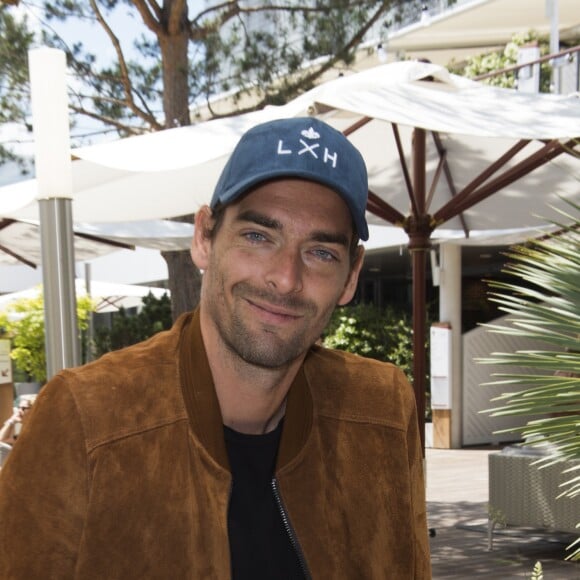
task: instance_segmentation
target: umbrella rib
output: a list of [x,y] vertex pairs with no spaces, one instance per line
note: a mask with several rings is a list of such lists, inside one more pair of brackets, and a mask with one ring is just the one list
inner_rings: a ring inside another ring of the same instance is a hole
[[0,231],[13,224],[16,223],[16,220],[7,218],[4,218],[0,220]]
[[397,123],[391,123],[392,128],[395,141],[397,148],[402,170],[408,193],[410,199],[412,204],[415,215],[418,215],[414,193],[410,175],[407,164],[405,159],[404,154],[403,148]]
[[458,212],[464,211],[479,203],[491,195],[521,178],[566,151],[566,145],[562,145],[558,140],[551,140],[541,149],[532,155],[522,161],[492,181],[484,185],[467,198],[462,199],[457,208]]
[[36,264],[20,255],[6,247],[2,245],[0,245],[0,251],[1,251],[11,256],[16,259],[16,260],[29,266],[35,269],[38,268]]
[[439,182],[442,171],[446,164],[446,151],[444,150],[439,152],[439,159],[427,196],[426,201],[426,205],[427,209],[429,208],[433,199],[434,194],[436,187]]
[[[433,218],[437,224],[441,224],[456,216],[467,208],[462,208],[470,199],[471,194],[484,182],[498,171],[521,150],[531,142],[528,140],[520,140],[505,153],[475,178],[459,193],[448,202],[434,214]],[[467,207],[471,207],[472,203],[470,201]]]
[[347,128],[343,131],[341,132],[346,136],[348,136],[362,127],[369,123],[372,119],[371,117],[364,117],[359,120]]
[[123,249],[127,249],[134,250],[136,246],[129,244],[89,234],[77,232],[75,230],[74,235],[80,238],[101,243],[109,246],[116,247]]
[[[434,194],[435,187],[439,179],[440,167],[443,169],[447,183],[451,193],[452,198],[457,196],[457,189],[451,172],[446,149],[443,144],[440,134],[436,131],[432,131],[432,136],[440,158],[440,162],[437,168],[437,171],[432,183],[431,189],[429,193],[428,204],[430,205],[432,197]],[[458,216],[466,238],[469,238],[469,230],[464,216],[461,212]]]
[[[369,190],[368,195],[367,210],[382,219],[395,225],[402,225],[405,220],[405,216],[373,192]],[[409,174],[404,158],[400,137],[396,125],[392,124],[404,174],[405,174],[409,193],[412,189]],[[363,117],[351,125],[343,131],[344,136],[348,136],[372,121],[372,117]]]
[[402,225],[405,220],[405,216],[381,198],[376,194],[369,190],[368,195],[367,207],[368,211],[386,221],[396,225]]

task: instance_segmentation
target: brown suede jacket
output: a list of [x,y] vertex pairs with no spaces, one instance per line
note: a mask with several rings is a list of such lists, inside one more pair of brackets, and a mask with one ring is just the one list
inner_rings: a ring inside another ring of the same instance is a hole
[[[227,514],[231,482],[224,441],[221,417],[196,313],[182,316],[173,329],[132,347],[108,354],[91,364],[61,372],[43,388],[26,427],[0,474],[0,578],[4,580],[154,580],[230,579]],[[290,389],[276,475],[279,491],[311,576],[316,580],[361,579],[425,580],[431,578],[421,455],[413,393],[402,372],[394,366],[314,346]]]

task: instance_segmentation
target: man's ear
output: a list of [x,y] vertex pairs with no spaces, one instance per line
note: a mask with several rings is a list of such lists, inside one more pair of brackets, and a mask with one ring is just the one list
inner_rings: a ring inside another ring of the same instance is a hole
[[207,205],[203,205],[195,214],[194,227],[194,232],[190,251],[193,262],[200,270],[206,270],[209,263],[209,258],[211,250],[211,231],[213,224],[212,211]]
[[364,247],[360,244],[356,250],[357,255],[354,260],[347,280],[343,291],[336,305],[342,306],[351,301],[356,291],[359,276],[364,260]]

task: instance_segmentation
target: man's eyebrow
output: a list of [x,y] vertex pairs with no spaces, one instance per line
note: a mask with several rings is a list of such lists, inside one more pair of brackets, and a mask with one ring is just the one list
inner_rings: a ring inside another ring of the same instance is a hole
[[348,247],[349,243],[348,237],[344,234],[338,233],[334,233],[323,231],[317,231],[312,234],[311,239],[318,242],[330,244],[336,244],[341,246]]
[[257,211],[253,210],[247,210],[242,212],[236,217],[236,221],[244,221],[254,223],[270,229],[282,230],[282,224],[277,220],[269,217]]

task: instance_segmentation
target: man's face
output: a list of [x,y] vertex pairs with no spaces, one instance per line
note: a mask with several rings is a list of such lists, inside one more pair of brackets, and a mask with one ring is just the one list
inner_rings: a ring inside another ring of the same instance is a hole
[[[350,213],[346,205],[334,191],[316,183],[293,179],[273,181],[260,186],[236,203],[226,208],[220,228],[212,239],[205,237],[202,251],[191,250],[196,263],[204,272],[201,301],[202,316],[206,316],[215,331],[212,335],[230,351],[249,363],[266,368],[281,368],[303,355],[320,336],[337,304],[346,304],[353,297],[362,260],[362,247],[358,259],[352,264],[349,248],[353,233]],[[195,228],[211,228],[213,224],[206,211],[205,216],[198,214]]]
[[26,401],[22,401],[19,405],[19,413],[21,421],[24,421],[28,416],[32,406],[31,402],[24,400]]

